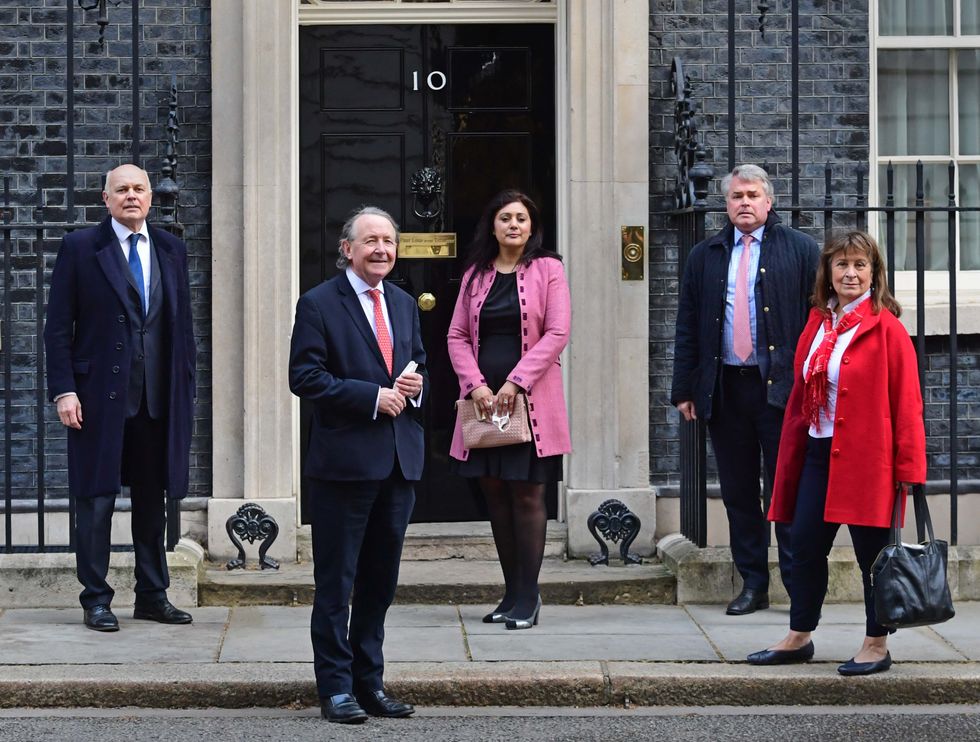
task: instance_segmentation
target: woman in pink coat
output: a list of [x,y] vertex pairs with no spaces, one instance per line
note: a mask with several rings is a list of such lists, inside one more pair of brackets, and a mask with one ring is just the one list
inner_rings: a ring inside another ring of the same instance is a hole
[[526,394],[532,438],[531,442],[496,448],[468,450],[464,448],[458,419],[450,451],[460,475],[477,479],[487,502],[495,543],[505,582],[505,594],[496,609],[482,619],[488,623],[505,623],[508,629],[527,629],[537,624],[541,603],[538,580],[545,544],[547,514],[544,495],[546,483],[562,479],[562,455],[571,451],[559,356],[568,341],[570,321],[569,293],[560,256],[543,246],[542,226],[537,206],[524,193],[507,189],[491,199],[477,225],[448,335],[448,351],[460,385],[460,398],[474,401],[485,413],[513,413],[519,392]]

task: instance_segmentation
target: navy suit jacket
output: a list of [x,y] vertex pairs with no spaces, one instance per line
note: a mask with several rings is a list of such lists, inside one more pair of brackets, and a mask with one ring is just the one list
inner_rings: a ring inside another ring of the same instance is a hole
[[[82,406],[82,430],[68,429],[69,484],[75,497],[89,497],[120,492],[123,442],[131,368],[136,347],[133,325],[138,322],[138,298],[109,217],[99,225],[65,234],[52,274],[44,332],[49,398],[75,391]],[[187,495],[189,455],[192,434],[196,352],[193,333],[186,245],[172,234],[148,225],[148,232],[157,257],[162,304],[159,309],[162,335],[160,346],[166,389],[163,393],[166,417],[166,488],[168,497],[179,499]]]
[[[374,332],[344,272],[306,292],[298,301],[291,342],[289,368],[290,391],[313,404],[313,417],[304,475],[327,481],[386,480],[392,473],[396,460],[406,481],[420,480],[424,464],[424,440],[420,409],[409,403],[395,419],[380,412],[372,419],[380,387],[393,387],[394,379],[385,366]],[[393,374],[398,375],[412,359],[424,378],[422,400],[428,397],[428,383],[417,308],[411,295],[385,281],[384,292],[393,338]]]

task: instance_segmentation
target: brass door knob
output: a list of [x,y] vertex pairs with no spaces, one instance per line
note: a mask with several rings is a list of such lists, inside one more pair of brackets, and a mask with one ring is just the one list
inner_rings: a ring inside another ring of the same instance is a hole
[[427,312],[432,310],[436,305],[436,299],[433,294],[426,292],[418,296],[417,304],[421,311]]

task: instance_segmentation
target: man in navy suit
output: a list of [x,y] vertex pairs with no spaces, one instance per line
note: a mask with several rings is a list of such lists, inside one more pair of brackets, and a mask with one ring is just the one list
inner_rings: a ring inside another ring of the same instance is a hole
[[196,360],[185,244],[171,234],[145,223],[152,196],[147,172],[130,163],[109,171],[102,196],[110,214],[100,225],[65,235],[52,274],[44,334],[49,395],[67,429],[69,488],[75,504],[74,541],[85,626],[98,631],[117,631],[120,624],[110,608],[114,592],[107,582],[112,514],[121,485],[130,486],[133,546],[135,554],[135,618],[174,624],[191,623],[191,615],[174,607],[167,598],[169,583],[164,540],[166,518],[164,494],[177,500],[187,495]]
[[313,421],[304,473],[308,477],[311,497],[315,592],[311,626],[315,671],[323,718],[339,723],[361,723],[369,716],[407,717],[415,708],[385,695],[383,684],[383,645],[385,615],[394,597],[403,541],[415,500],[413,483],[422,475],[424,443],[419,408],[427,382],[418,314],[413,297],[384,280],[395,264],[399,232],[392,217],[376,207],[362,207],[343,226],[338,264],[344,271],[299,297],[291,342],[289,377],[291,392],[313,404]]

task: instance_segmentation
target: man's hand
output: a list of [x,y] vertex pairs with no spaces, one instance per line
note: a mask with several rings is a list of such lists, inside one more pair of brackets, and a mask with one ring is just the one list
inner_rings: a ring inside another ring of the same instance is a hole
[[421,392],[423,387],[423,379],[422,375],[414,372],[404,373],[396,378],[394,388],[406,398],[411,399],[416,399]]
[[391,417],[396,417],[404,410],[406,403],[405,397],[399,390],[382,387],[380,391],[378,403],[378,411]]
[[81,429],[82,423],[82,411],[80,402],[76,394],[71,393],[59,398],[56,403],[56,407],[58,416],[63,425],[76,429]]
[[685,401],[677,404],[676,406],[678,410],[684,417],[686,421],[696,420],[697,418],[694,402],[692,401]]

